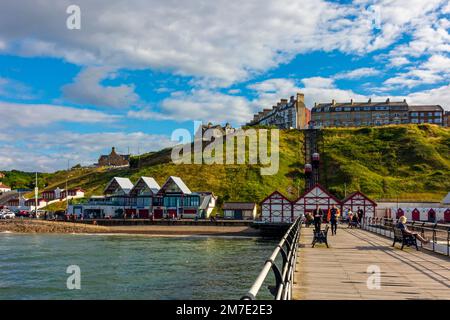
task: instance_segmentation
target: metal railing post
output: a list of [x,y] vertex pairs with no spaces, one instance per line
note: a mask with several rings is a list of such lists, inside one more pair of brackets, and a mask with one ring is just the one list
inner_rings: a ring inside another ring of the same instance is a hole
[[[240,299],[245,300],[253,300],[255,299],[269,272],[272,270],[275,276],[275,286],[269,286],[269,290],[276,300],[284,299],[283,300],[291,299],[292,295],[292,284],[296,265],[297,251],[299,247],[298,242],[301,230],[301,221],[299,217],[292,224],[273,252],[270,258],[266,261],[262,270],[248,292]],[[280,270],[275,261],[279,253],[282,257],[282,265]]]

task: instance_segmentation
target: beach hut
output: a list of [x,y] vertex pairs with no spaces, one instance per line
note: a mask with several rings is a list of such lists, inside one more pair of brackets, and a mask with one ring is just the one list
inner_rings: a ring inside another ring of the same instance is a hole
[[283,222],[288,223],[292,222],[292,204],[284,195],[277,191],[275,191],[261,201],[261,220],[265,222]]
[[364,217],[375,217],[375,212],[377,204],[372,200],[360,191],[356,191],[351,194],[342,201],[342,207],[344,212],[350,209],[354,213],[356,213],[358,209],[362,209],[364,213]]
[[444,212],[444,222],[449,223],[450,223],[450,208],[448,209]]
[[318,205],[325,213],[334,205],[340,209],[341,207],[341,202],[327,190],[319,184],[317,184],[300,196],[297,200],[293,202],[293,218],[297,218],[312,212]]
[[256,203],[248,202],[225,202],[223,205],[223,213],[225,219],[246,220],[255,220],[257,212],[257,208]]
[[420,212],[416,207],[411,213],[411,217],[413,218],[410,218],[414,221],[420,221]]

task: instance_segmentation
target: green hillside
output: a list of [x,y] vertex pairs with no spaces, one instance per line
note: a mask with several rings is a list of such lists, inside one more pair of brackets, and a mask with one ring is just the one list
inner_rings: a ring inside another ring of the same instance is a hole
[[[431,125],[404,125],[367,128],[324,129],[323,134],[321,183],[342,199],[345,192],[359,190],[376,199],[425,200],[441,200],[450,189],[450,129]],[[170,162],[170,148],[132,158],[132,168],[123,169],[89,168],[73,169],[69,171],[69,187],[82,187],[87,191],[87,195],[100,194],[108,181],[115,176],[130,177],[134,183],[140,176],[153,176],[161,185],[169,175],[180,176],[193,191],[212,191],[221,198],[218,202],[229,201],[259,201],[274,190],[279,190],[293,200],[304,190],[304,177],[303,132],[296,130],[283,130],[280,134],[280,162],[278,174],[271,176],[261,176],[259,165],[176,165]],[[64,187],[67,172],[62,171],[52,174],[41,175],[41,182],[49,188]],[[8,180],[11,173],[6,171]]]

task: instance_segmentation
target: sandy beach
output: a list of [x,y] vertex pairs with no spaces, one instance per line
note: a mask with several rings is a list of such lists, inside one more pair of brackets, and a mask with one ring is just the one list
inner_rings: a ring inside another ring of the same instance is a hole
[[192,225],[148,225],[126,226],[100,226],[66,222],[62,222],[35,220],[19,220],[0,220],[0,232],[29,233],[96,233],[119,234],[136,234],[162,236],[176,235],[180,236],[187,235],[206,235],[229,236],[259,236],[258,230],[245,226],[218,226]]

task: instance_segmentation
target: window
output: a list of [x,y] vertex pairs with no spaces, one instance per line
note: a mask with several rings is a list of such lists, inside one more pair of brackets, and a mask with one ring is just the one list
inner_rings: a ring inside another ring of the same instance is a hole
[[344,111],[352,111],[352,108],[350,107],[346,107],[345,106]]
[[417,117],[418,115],[418,113],[416,112],[412,112],[411,115],[411,117]]
[[370,111],[371,109],[371,107],[364,107],[365,112],[366,111]]
[[418,119],[413,119],[412,118],[411,123],[418,123]]
[[336,109],[335,107],[335,111],[340,112],[338,111],[342,111],[342,108],[341,107],[337,107]]
[[441,112],[435,112],[434,115],[437,116],[441,116]]
[[434,121],[436,123],[441,123],[441,121],[442,123],[441,118],[435,118]]
[[433,116],[433,112],[428,112],[428,116],[430,117]]

